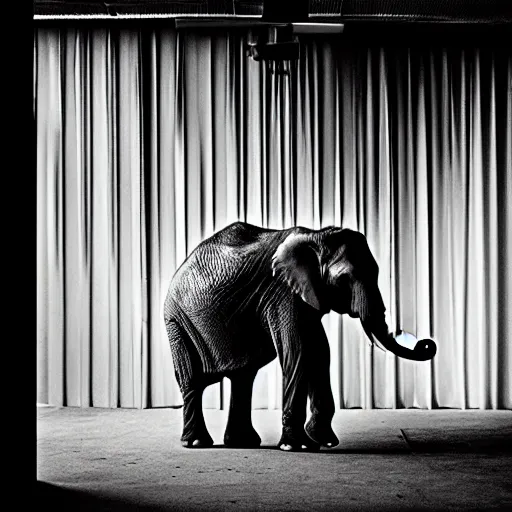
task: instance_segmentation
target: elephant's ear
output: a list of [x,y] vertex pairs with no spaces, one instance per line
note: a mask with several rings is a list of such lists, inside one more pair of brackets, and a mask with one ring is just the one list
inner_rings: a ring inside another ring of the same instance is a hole
[[320,264],[317,251],[307,235],[299,234],[291,234],[280,244],[273,256],[272,261],[272,265],[273,275],[281,275],[294,292],[301,296],[304,301],[319,311],[321,307],[318,293],[318,289],[320,281]]

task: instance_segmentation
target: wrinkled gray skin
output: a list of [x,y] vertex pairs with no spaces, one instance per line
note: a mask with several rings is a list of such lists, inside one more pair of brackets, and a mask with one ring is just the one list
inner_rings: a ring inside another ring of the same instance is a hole
[[[401,357],[414,360],[429,360],[435,355],[435,344],[430,340],[421,340],[412,351],[396,343],[385,322],[383,301],[377,285],[378,267],[362,234],[351,230],[331,227],[316,231],[300,227],[283,230],[264,229],[237,221],[201,243],[181,266],[172,279],[165,304],[165,319],[177,380],[184,399],[182,445],[189,447],[207,447],[213,444],[205,424],[202,411],[202,395],[205,387],[226,377],[231,379],[231,401],[224,442],[228,447],[258,447],[261,439],[251,424],[251,401],[253,381],[258,370],[278,355],[283,375],[282,436],[278,445],[282,450],[316,450],[321,446],[332,447],[339,443],[331,427],[334,405],[329,376],[330,356],[328,342],[321,323],[322,316],[331,310],[359,318],[370,340],[374,337],[387,349]],[[308,395],[310,399],[311,417],[305,427]]]

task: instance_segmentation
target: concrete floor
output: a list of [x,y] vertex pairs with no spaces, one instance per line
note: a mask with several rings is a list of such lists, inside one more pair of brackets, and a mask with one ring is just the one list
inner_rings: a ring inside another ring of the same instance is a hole
[[121,410],[58,408],[37,408],[38,423],[37,480],[38,506],[47,505],[54,510],[131,510],[308,511],[368,510],[512,510],[512,411],[404,410],[346,410],[337,412],[332,424],[341,442],[337,448],[316,453],[287,453],[274,448],[280,436],[280,411],[253,411],[253,423],[262,438],[262,448],[252,450],[226,449],[221,447],[226,411],[205,410],[206,423],[217,445],[210,449],[196,450],[182,448],[179,441],[181,429],[181,409]]

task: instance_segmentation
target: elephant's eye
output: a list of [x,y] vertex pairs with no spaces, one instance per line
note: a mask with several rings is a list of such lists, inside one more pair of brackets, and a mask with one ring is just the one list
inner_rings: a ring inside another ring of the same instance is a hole
[[336,279],[333,282],[337,288],[348,289],[349,285],[350,285],[351,279],[350,275],[346,273],[345,273],[338,275]]

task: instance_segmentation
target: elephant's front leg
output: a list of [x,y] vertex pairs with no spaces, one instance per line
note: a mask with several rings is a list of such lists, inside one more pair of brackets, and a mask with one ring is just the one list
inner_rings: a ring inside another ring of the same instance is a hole
[[304,426],[306,415],[308,385],[303,352],[299,342],[293,342],[300,346],[292,348],[288,347],[284,349],[285,354],[283,358],[282,370],[283,374],[283,392],[282,435],[278,445],[280,449],[287,451],[318,449],[318,446],[314,443],[305,435]]
[[278,350],[283,376],[282,435],[277,447],[285,451],[318,450],[319,445],[306,435],[304,428],[306,417],[308,386],[307,357],[305,332],[301,332],[299,319],[293,313],[290,319],[290,313],[285,311],[273,323],[272,334]]
[[311,417],[306,426],[306,432],[311,439],[323,446],[332,448],[340,442],[332,429],[331,424],[335,409],[330,380],[330,351],[327,337],[320,321],[310,324],[307,348],[307,364]]

